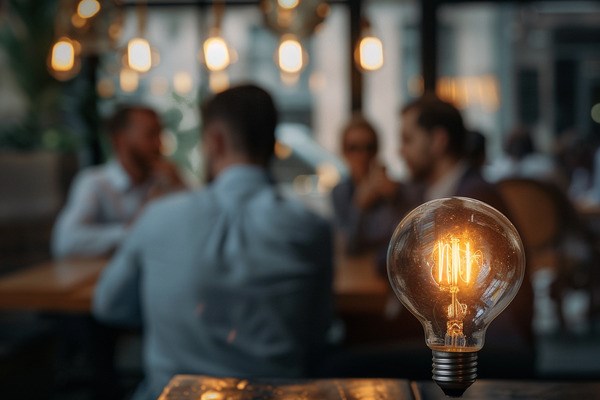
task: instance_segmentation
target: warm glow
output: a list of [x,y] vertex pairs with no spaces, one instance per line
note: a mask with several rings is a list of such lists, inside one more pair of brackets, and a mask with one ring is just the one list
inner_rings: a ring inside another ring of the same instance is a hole
[[280,69],[284,72],[292,74],[300,72],[303,66],[303,50],[301,44],[295,39],[286,39],[281,42],[278,51],[278,61]]
[[191,92],[193,88],[193,82],[192,78],[189,73],[182,71],[175,73],[173,80],[173,86],[175,91],[180,94],[187,94]]
[[284,144],[279,141],[276,141],[274,149],[274,152],[277,158],[281,160],[284,160],[290,157],[292,153],[292,149],[288,146]]
[[292,9],[298,6],[299,2],[299,0],[278,0],[278,4],[281,8],[288,9]]
[[218,93],[223,91],[229,88],[229,79],[228,74],[224,71],[218,71],[216,72],[211,72],[209,75],[209,87],[213,93]]
[[120,73],[120,86],[122,91],[127,92],[133,92],[138,89],[139,81],[138,73],[132,70],[125,68],[123,68]]
[[225,69],[230,63],[230,56],[227,44],[223,38],[219,36],[214,36],[207,39],[203,44],[204,58],[207,68],[212,71],[220,71]]
[[81,0],[77,7],[77,12],[78,16],[84,19],[91,18],[99,12],[101,7],[99,2],[96,0]]
[[455,346],[464,346],[463,321],[467,314],[467,305],[459,301],[458,296],[460,289],[469,286],[472,282],[473,269],[479,262],[482,256],[480,251],[472,249],[471,243],[466,239],[460,239],[452,235],[449,240],[439,240],[436,244],[434,250],[434,257],[435,261],[432,270],[432,275],[440,287],[442,291],[450,293],[450,303],[447,307],[446,311],[448,319],[446,337],[446,345]]
[[142,38],[135,38],[128,41],[127,51],[128,63],[130,68],[135,71],[140,72],[145,72],[149,71],[152,65],[151,49],[148,41]]
[[341,178],[340,174],[336,166],[331,163],[325,162],[326,163],[319,164],[316,169],[317,170],[318,182],[317,187],[320,193],[326,193],[332,190],[339,182]]
[[471,249],[471,244],[467,241],[461,242],[460,238],[451,237],[449,241],[439,240],[436,246],[437,259],[433,268],[437,268],[437,272],[434,275],[438,284],[450,286],[458,286],[460,282],[468,284],[471,280],[473,264],[480,256],[480,252],[473,253]]
[[383,46],[381,41],[379,38],[372,36],[366,36],[359,42],[359,55],[358,55],[360,67],[367,71],[374,71],[380,69],[383,65],[384,61],[383,54]]
[[75,61],[75,48],[73,43],[69,38],[63,37],[56,42],[52,48],[51,59],[51,68],[56,71],[61,72],[65,72],[69,71],[74,67]]

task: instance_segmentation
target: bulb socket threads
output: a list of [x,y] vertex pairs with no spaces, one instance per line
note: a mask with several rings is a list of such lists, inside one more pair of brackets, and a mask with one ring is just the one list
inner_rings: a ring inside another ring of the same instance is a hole
[[477,374],[477,352],[453,352],[434,350],[432,351],[433,369],[433,379],[448,397],[460,397],[471,384],[476,380]]

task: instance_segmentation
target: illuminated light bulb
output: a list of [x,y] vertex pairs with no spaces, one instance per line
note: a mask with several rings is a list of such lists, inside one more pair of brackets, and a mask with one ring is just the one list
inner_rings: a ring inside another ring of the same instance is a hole
[[129,68],[135,71],[140,72],[145,72],[149,71],[152,65],[152,59],[150,46],[147,40],[142,38],[133,38],[128,42],[127,49],[127,57]]
[[486,204],[474,199],[454,197],[427,202],[411,211],[400,223],[393,234],[388,250],[388,276],[393,290],[404,306],[420,320],[425,332],[426,345],[433,351],[433,379],[448,396],[459,396],[475,381],[477,374],[477,352],[482,349],[488,324],[504,310],[516,295],[523,280],[525,269],[524,247],[515,228],[503,214]]
[[286,9],[292,9],[298,6],[299,2],[299,0],[278,0],[277,2],[280,7]]
[[99,2],[96,0],[82,0],[78,3],[77,10],[77,15],[84,19],[92,18],[94,16],[99,12],[101,7]]
[[366,71],[374,71],[379,69],[384,65],[383,48],[382,41],[378,38],[373,36],[365,36],[360,40],[358,47],[357,61],[362,69]]
[[293,38],[286,38],[280,44],[278,50],[278,63],[281,70],[286,73],[293,74],[300,72],[303,67],[303,50],[299,41]]
[[69,71],[74,68],[75,62],[75,47],[74,43],[70,39],[66,37],[62,37],[53,45],[51,53],[51,68],[56,71],[61,72],[65,72]]
[[228,47],[226,42],[221,36],[214,36],[207,39],[203,44],[204,58],[207,68],[211,71],[221,71],[228,67],[231,61]]

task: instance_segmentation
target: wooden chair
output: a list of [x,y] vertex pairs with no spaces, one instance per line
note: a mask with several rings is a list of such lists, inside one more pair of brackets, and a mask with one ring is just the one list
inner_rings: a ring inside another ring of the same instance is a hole
[[[575,208],[565,193],[553,184],[527,178],[511,178],[500,181],[497,185],[510,211],[510,217],[520,234],[526,249],[527,267],[531,274],[544,269],[552,271],[555,277],[551,290],[551,296],[558,306],[558,312],[561,326],[565,327],[565,320],[562,311],[563,296],[567,290],[574,288],[585,289],[591,297],[590,312],[596,300],[593,298],[595,282],[595,271],[599,259],[594,236],[589,228],[582,221]],[[574,246],[578,246],[577,250],[573,250]]]

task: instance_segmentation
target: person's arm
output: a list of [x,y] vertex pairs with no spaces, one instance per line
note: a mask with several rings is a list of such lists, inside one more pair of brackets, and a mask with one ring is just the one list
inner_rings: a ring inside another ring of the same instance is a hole
[[110,263],[103,272],[97,284],[94,295],[92,309],[93,314],[97,319],[106,323],[119,325],[140,326],[142,321],[140,295],[140,264],[139,245],[143,230],[138,223],[134,229],[112,259]]
[[349,254],[357,253],[360,251],[362,238],[361,235],[362,217],[363,211],[355,205],[353,199],[353,194],[349,184],[344,183],[335,187],[332,191],[331,195],[334,212],[335,226],[338,231],[342,234],[344,251]]
[[54,227],[52,238],[52,252],[55,258],[63,258],[73,256],[107,256],[124,240],[128,229],[126,223],[101,223],[97,221],[101,205],[98,193],[100,189],[88,173],[82,173],[74,181],[67,204],[60,214]]

